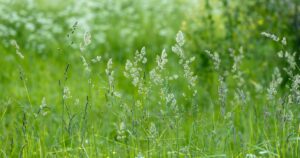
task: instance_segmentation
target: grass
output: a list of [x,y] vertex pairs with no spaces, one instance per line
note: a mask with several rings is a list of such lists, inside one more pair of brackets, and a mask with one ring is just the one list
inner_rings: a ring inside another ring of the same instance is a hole
[[[137,157],[245,157],[249,158],[260,157],[299,157],[300,151],[299,142],[300,138],[299,109],[299,89],[300,81],[298,59],[288,37],[265,32],[254,26],[251,34],[246,31],[244,37],[236,37],[233,31],[243,31],[245,25],[232,29],[233,34],[220,33],[228,27],[221,17],[231,18],[229,10],[224,15],[213,9],[213,5],[222,5],[217,2],[175,1],[171,6],[169,1],[145,1],[137,2],[124,0],[119,2],[106,1],[101,4],[95,1],[85,2],[77,2],[67,1],[58,6],[40,1],[34,4],[38,6],[22,8],[20,3],[4,1],[0,5],[0,10],[11,11],[20,17],[13,19],[3,13],[1,29],[7,30],[0,33],[6,38],[1,40],[0,77],[0,153],[1,157]],[[204,32],[202,37],[195,28],[205,29],[208,25],[213,25],[215,20],[216,24],[210,32]],[[202,16],[186,10],[188,8],[195,11],[199,9],[209,11]],[[71,10],[82,5],[87,7],[77,12]],[[202,41],[201,37],[209,38],[209,42],[201,45]],[[233,43],[239,39],[250,42]],[[46,24],[47,19],[57,22],[49,22],[50,28]],[[197,20],[202,18],[208,21],[202,23]],[[233,10],[239,2],[233,1]],[[219,45],[213,42],[223,38]],[[89,16],[95,16],[91,20],[87,20]],[[30,33],[31,23],[34,28]],[[160,11],[163,16],[158,16]]]

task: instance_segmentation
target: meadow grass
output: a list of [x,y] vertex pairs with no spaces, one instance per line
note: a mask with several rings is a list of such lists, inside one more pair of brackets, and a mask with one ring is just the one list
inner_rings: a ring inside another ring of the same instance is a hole
[[[39,5],[38,9],[29,5],[26,11],[14,12],[13,19],[6,14],[1,17],[5,24],[0,26],[1,34],[5,37],[0,48],[1,53],[0,96],[0,157],[22,157],[26,158],[39,157],[130,157],[134,158],[153,157],[244,157],[248,158],[265,157],[300,157],[300,134],[299,113],[300,89],[299,60],[290,43],[288,38],[271,33],[257,30],[246,39],[252,40],[258,37],[264,44],[236,44],[234,35],[218,33],[217,37],[212,37],[215,32],[203,32],[203,37],[209,34],[212,43],[198,48],[199,36],[188,29],[198,25],[197,14],[184,9],[189,8],[196,10],[203,7],[196,2],[176,1],[176,5],[169,5],[169,1],[147,1],[136,2],[124,0],[119,2],[107,1],[100,3],[95,1],[65,2],[58,7]],[[11,11],[18,10],[22,3],[13,4],[6,2],[8,6],[0,5],[0,9]],[[220,23],[217,15],[205,15],[208,24]],[[88,16],[95,16],[97,12],[110,24],[96,25],[103,22],[99,17],[92,23]],[[225,37],[224,46],[215,47],[214,38]],[[250,54],[256,52],[273,51],[257,59],[258,53]],[[84,4],[86,8],[77,12],[71,10]],[[163,16],[158,16],[158,12],[164,9],[162,13],[171,19],[163,20]],[[51,18],[53,10],[57,12],[56,18]],[[208,1],[205,7],[212,11]],[[230,12],[223,13],[230,18]],[[48,22],[54,19],[59,22]],[[5,25],[7,32],[2,31]],[[176,33],[175,28],[182,30]],[[233,6],[239,3],[234,1]],[[158,32],[159,36],[151,31]]]

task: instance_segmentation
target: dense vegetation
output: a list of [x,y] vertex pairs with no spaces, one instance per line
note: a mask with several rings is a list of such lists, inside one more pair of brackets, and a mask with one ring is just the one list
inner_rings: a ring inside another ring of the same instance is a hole
[[300,82],[299,65],[300,27],[299,0],[253,0],[249,1],[229,0],[96,0],[50,0],[0,0],[0,104],[0,157],[138,157],[245,157],[249,158],[262,157],[300,157]]

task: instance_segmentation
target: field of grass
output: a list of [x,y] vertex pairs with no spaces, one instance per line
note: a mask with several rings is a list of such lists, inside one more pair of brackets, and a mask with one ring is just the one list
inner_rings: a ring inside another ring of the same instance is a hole
[[299,67],[300,23],[299,2],[295,0],[267,0],[263,2],[256,0],[243,2],[238,0],[83,0],[50,0],[0,0],[0,158],[17,157],[21,158],[48,157],[130,158],[159,157],[243,157],[247,158],[270,157],[295,158],[300,157],[300,80]]

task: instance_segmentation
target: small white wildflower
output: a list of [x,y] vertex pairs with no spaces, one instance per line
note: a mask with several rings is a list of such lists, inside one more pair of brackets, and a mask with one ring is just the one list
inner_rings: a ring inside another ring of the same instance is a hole
[[180,57],[180,62],[179,63],[181,64],[183,60],[184,58],[185,60],[185,56],[181,47],[177,45],[173,46],[172,47],[172,51]]
[[280,42],[284,45],[287,45],[286,37],[283,37],[282,41]]
[[288,104],[292,104],[293,102],[293,97],[290,93],[288,96]]
[[112,58],[110,58],[107,63],[107,68],[105,70],[106,74],[108,78],[109,88],[113,95],[113,89],[114,75],[114,71],[112,69],[112,65],[113,63]]
[[277,54],[279,58],[283,58],[284,56],[284,55],[283,51],[279,51]]
[[123,132],[126,128],[126,124],[123,122],[120,123],[120,128],[119,126],[120,130],[123,130]]
[[176,40],[177,44],[176,42],[175,46],[172,46],[172,51],[180,57],[180,63],[182,63],[185,58],[184,51],[183,53],[182,47],[184,44],[184,37],[182,32],[180,31],[179,31],[176,36]]
[[174,80],[178,79],[179,76],[176,74],[175,74],[171,76],[170,75],[169,80]]
[[157,64],[157,67],[156,67],[150,71],[150,78],[153,83],[157,85],[163,83],[163,78],[161,74],[162,70],[163,71],[168,60],[167,58],[167,54],[165,50],[165,48],[162,52],[161,56],[157,56],[156,60]]
[[167,103],[174,99],[175,97],[173,93],[171,93],[167,95],[166,100]]
[[141,94],[146,94],[150,91],[149,90],[146,86],[145,87],[143,83],[139,83],[138,89],[138,93]]
[[175,96],[173,93],[169,93],[168,95],[167,93],[166,99],[165,97],[167,105],[169,102],[171,106],[172,107],[176,107],[176,103],[177,103]]
[[149,133],[151,138],[155,138],[158,134],[155,124],[156,123],[151,122],[150,124]]
[[156,61],[158,66],[162,71],[164,68],[164,67],[168,60],[167,58],[167,54],[165,49],[163,49],[161,56],[157,56],[157,57]]
[[91,60],[93,63],[96,63],[101,61],[101,56],[96,56],[95,58]]
[[130,60],[127,60],[126,62],[124,76],[128,78],[131,78],[132,80],[132,84],[135,86],[137,86],[140,80],[140,77],[141,69],[135,66],[134,65]]
[[273,34],[265,32],[262,32],[261,35],[271,39],[277,42],[281,39],[280,38]]
[[215,70],[219,70],[220,65],[221,61],[221,60],[218,53],[216,52],[212,53],[208,50],[205,50],[206,54],[212,59],[214,66]]
[[252,154],[246,154],[246,158],[256,158],[256,155]]
[[290,110],[289,110],[285,113],[284,113],[282,117],[283,117],[284,121],[292,121],[294,117],[293,112]]
[[107,67],[105,71],[107,75],[110,75],[111,73],[112,65],[113,63],[112,58],[110,58],[107,63]]
[[222,105],[224,105],[226,103],[227,93],[228,91],[226,83],[225,84],[224,79],[221,75],[219,78],[219,83],[220,83],[218,91],[219,95],[219,100]]
[[89,45],[91,42],[91,34],[89,32],[85,32],[84,37],[84,42],[85,46]]
[[131,79],[134,86],[138,88],[139,95],[140,94],[144,94],[148,93],[148,89],[143,81],[143,73],[142,64],[146,64],[147,62],[146,54],[146,50],[144,46],[139,53],[139,51],[136,51],[134,58],[134,61],[132,62],[129,60],[126,61],[125,69],[124,74],[125,77]]
[[130,71],[133,66],[133,65],[130,60],[127,60],[125,66],[124,76],[128,78],[130,77]]
[[142,62],[144,64],[148,63],[147,62],[147,58],[144,58]]
[[291,54],[287,52],[285,52],[285,57],[290,66],[291,69],[292,67],[293,71],[295,69],[297,65],[295,59],[296,53]]
[[122,94],[121,96],[121,93],[117,92],[114,92],[114,96],[119,97],[117,98],[121,98]]
[[83,51],[84,51],[87,46],[91,43],[91,34],[90,33],[86,31],[83,36],[83,42],[80,43],[80,50]]
[[243,47],[240,47],[239,52],[239,54],[237,55],[235,55],[235,51],[233,49],[229,49],[230,53],[230,55],[233,59],[234,62],[232,68],[232,72],[237,72],[238,70],[239,64],[240,64],[242,59],[244,58]]
[[184,72],[184,76],[188,81],[189,85],[188,87],[190,88],[195,87],[197,78],[196,74],[195,76],[194,74],[191,70],[191,69],[189,65],[193,60],[194,62],[194,58],[189,59],[191,60],[185,60],[187,61],[183,64]]
[[179,31],[176,36],[176,40],[177,44],[181,47],[183,46],[185,42],[183,33],[180,31]]
[[272,76],[272,80],[268,89],[267,88],[268,95],[268,99],[271,100],[272,100],[277,93],[277,90],[283,79],[282,79],[279,69],[276,67]]
[[176,42],[175,46],[172,47],[172,51],[177,55],[178,55],[180,60],[179,59],[179,64],[183,66],[184,72],[184,77],[187,79],[188,83],[188,88],[191,89],[195,87],[197,78],[197,74],[196,76],[192,71],[191,66],[190,68],[190,63],[194,61],[195,59],[195,57],[189,58],[191,59],[186,59],[185,55],[184,54],[184,50],[183,52],[182,47],[184,44],[184,37],[182,32],[180,30],[177,34],[176,38]]
[[291,96],[292,101],[296,101],[296,103],[299,103],[300,101],[300,89],[299,91],[300,85],[300,74],[299,76],[298,74],[294,76],[293,79],[291,90],[292,94],[292,98]]
[[138,51],[137,50],[135,55],[134,59],[135,57],[135,61],[136,63],[140,62],[144,64],[148,63],[147,62],[146,53],[146,48],[144,47],[143,46],[140,52]]
[[154,84],[158,85],[163,83],[163,78],[162,77],[156,69],[154,69],[150,71],[149,75],[151,80]]
[[126,126],[125,122],[121,122],[118,127],[117,132],[117,140],[119,140],[120,141],[125,139],[126,137],[126,132],[125,134],[126,130]]
[[71,93],[68,87],[64,87],[63,92],[63,99],[67,99],[72,97],[71,94]]
[[43,97],[42,102],[41,106],[40,104],[40,109],[42,109],[46,107],[47,106],[46,99],[47,98]]
[[299,88],[300,84],[300,75],[296,75],[293,79],[292,88],[293,89],[295,90]]
[[173,79],[178,79],[178,75],[176,74],[174,74],[173,77]]

